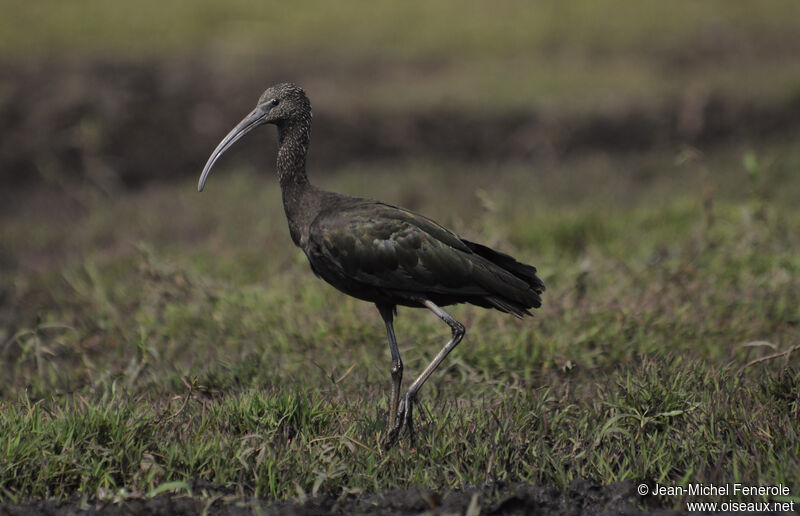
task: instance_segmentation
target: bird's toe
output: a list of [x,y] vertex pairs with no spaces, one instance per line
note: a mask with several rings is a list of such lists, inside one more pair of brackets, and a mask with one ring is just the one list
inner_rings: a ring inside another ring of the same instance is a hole
[[408,394],[402,398],[398,407],[397,413],[394,424],[386,438],[384,446],[388,450],[396,444],[403,432],[408,432],[410,438],[413,444],[414,439],[413,416],[413,406],[416,399]]

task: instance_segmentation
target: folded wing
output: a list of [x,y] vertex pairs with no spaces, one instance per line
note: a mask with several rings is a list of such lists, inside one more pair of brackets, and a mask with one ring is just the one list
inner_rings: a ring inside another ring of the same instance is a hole
[[315,272],[339,288],[343,285],[366,292],[373,288],[377,295],[394,299],[397,304],[410,304],[429,298],[438,304],[468,303],[494,308],[519,316],[530,314],[529,308],[539,307],[544,286],[534,267],[518,262],[511,256],[463,239],[430,219],[398,207],[370,201],[363,201],[321,213],[311,226],[307,254]]

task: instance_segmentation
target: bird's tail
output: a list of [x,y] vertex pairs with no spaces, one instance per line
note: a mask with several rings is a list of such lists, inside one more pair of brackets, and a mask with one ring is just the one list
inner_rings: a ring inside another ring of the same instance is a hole
[[510,255],[500,252],[483,245],[466,240],[462,241],[476,254],[512,275],[526,284],[528,288],[523,292],[514,292],[514,294],[499,291],[496,295],[486,297],[487,301],[501,311],[511,313],[517,316],[530,315],[529,308],[539,308],[541,304],[541,295],[546,289],[544,283],[537,275],[537,269],[533,266],[519,262]]

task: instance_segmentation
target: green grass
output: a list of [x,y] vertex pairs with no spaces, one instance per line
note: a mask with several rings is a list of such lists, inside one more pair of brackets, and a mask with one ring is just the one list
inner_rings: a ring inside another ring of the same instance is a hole
[[[132,5],[85,0],[78,5],[49,0],[26,6],[4,0],[3,9],[8,16],[0,43],[4,55],[46,55],[57,51],[90,54],[135,55],[169,52],[191,52],[218,47],[243,53],[277,55],[289,49],[338,57],[377,55],[402,58],[509,55],[527,57],[532,49],[544,47],[554,50],[603,53],[660,51],[687,37],[704,33],[722,35],[731,30],[744,30],[753,38],[761,32],[777,32],[776,37],[787,36],[799,25],[796,16],[800,10],[792,0],[773,0],[762,2],[742,2],[732,5],[722,0],[701,3],[683,0],[669,4],[620,0],[602,5],[586,0],[566,4],[507,0],[489,6],[484,3],[438,2],[434,4],[417,0],[402,5],[386,1],[369,7],[354,1],[335,5],[319,0],[308,2],[301,8],[290,8],[284,3],[237,0],[223,3],[212,0],[164,2],[145,0]],[[370,23],[355,23],[356,16],[367,17]]]
[[276,80],[300,80],[319,103],[346,111],[356,105],[395,110],[423,109],[444,104],[478,110],[534,108],[583,111],[662,102],[666,99],[702,97],[708,91],[739,100],[782,101],[796,93],[800,82],[800,8],[794,0],[747,2],[705,1],[643,2],[632,0],[600,3],[583,0],[571,3],[506,1],[489,3],[429,2],[380,3],[368,6],[358,2],[333,3],[316,0],[292,9],[282,2],[218,1],[213,0],[161,2],[149,0],[129,4],[96,0],[65,2],[51,0],[29,3],[0,0],[5,23],[0,34],[0,59],[17,62],[101,59],[112,61],[194,56],[228,71],[232,57],[248,58],[248,66],[273,70]]
[[[417,442],[382,451],[389,382],[389,355],[382,324],[374,306],[345,297],[313,277],[300,251],[291,246],[274,177],[218,170],[202,195],[189,182],[110,198],[89,190],[72,191],[69,198],[36,194],[18,200],[3,223],[2,314],[8,325],[0,331],[0,499],[142,496],[168,490],[184,492],[201,479],[236,500],[253,495],[266,498],[368,492],[394,487],[453,488],[495,480],[566,486],[575,478],[592,478],[604,483],[633,478],[672,484],[696,482],[800,485],[800,352],[787,353],[800,343],[800,213],[796,205],[800,156],[795,148],[773,145],[752,153],[727,148],[680,165],[667,153],[623,157],[588,156],[536,168],[511,164],[490,170],[430,162],[344,169],[319,180],[326,187],[398,202],[537,265],[548,286],[542,309],[525,321],[473,307],[452,307],[452,313],[468,327],[467,337],[423,390]],[[448,329],[425,310],[401,309],[396,325],[408,383],[446,341]]]

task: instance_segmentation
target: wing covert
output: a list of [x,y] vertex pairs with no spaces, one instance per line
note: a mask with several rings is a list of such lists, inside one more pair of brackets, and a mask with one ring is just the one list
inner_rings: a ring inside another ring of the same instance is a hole
[[470,281],[475,265],[468,247],[455,235],[430,220],[407,211],[378,203],[370,203],[335,212],[331,215],[323,214],[311,225],[310,239],[314,250],[328,267],[333,266],[347,277],[371,286],[395,290],[448,293],[481,294],[486,291]]

